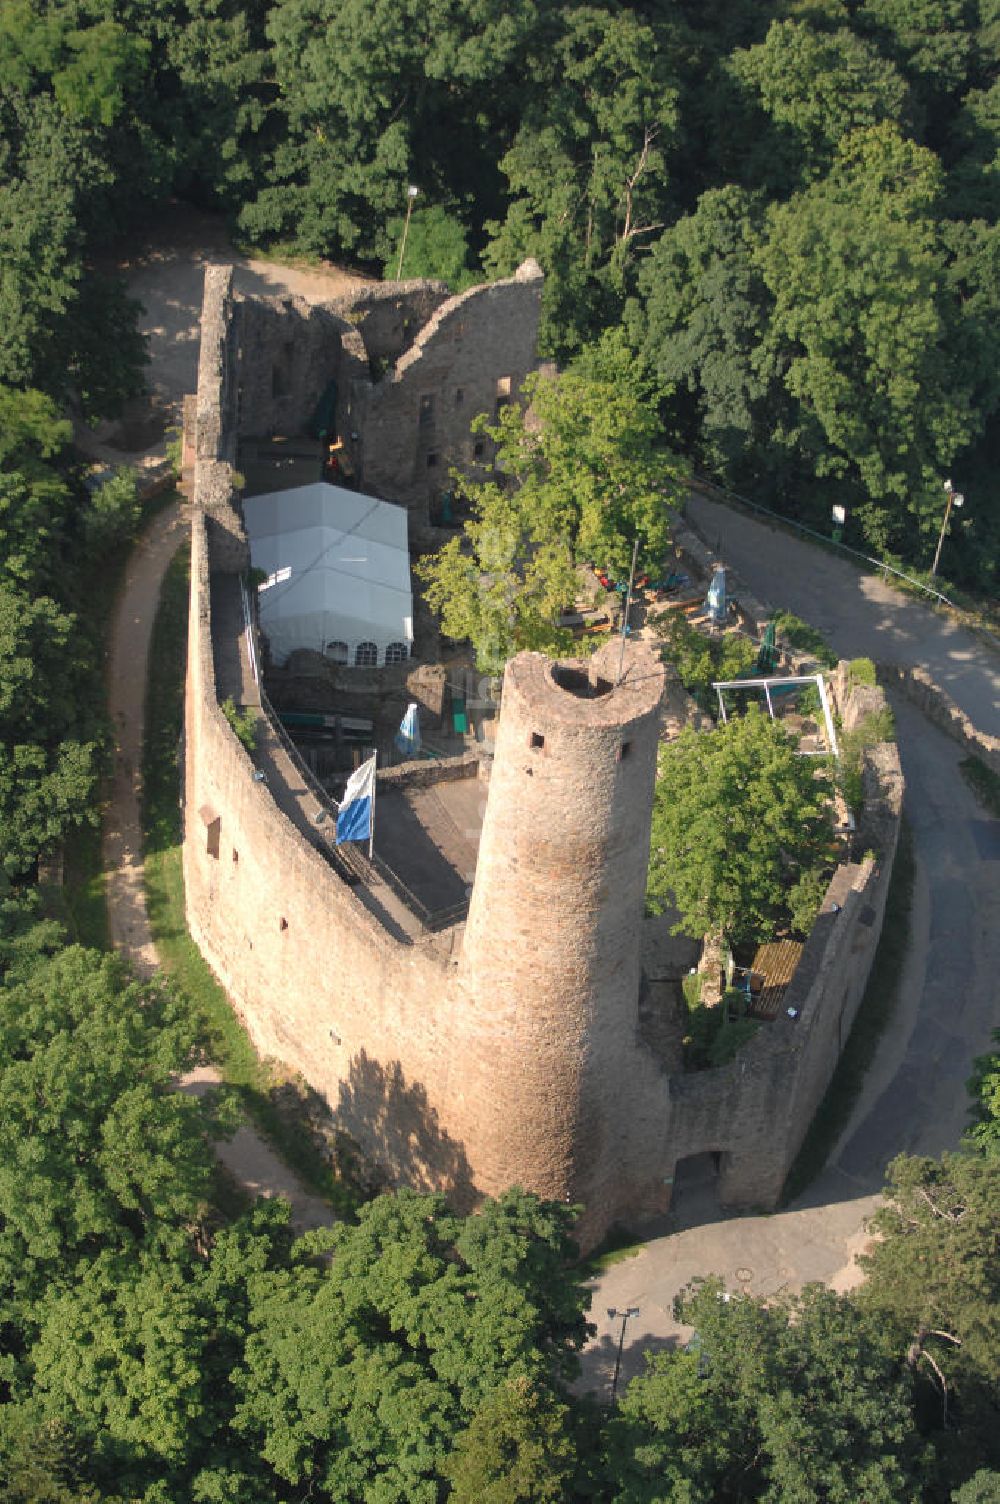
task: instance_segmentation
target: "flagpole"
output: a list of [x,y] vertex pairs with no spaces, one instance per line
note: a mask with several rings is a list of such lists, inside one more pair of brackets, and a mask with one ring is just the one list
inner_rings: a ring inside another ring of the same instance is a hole
[[374,765],[372,779],[372,793],[370,815],[369,852],[369,861],[373,861],[374,822],[377,782],[377,746],[374,753]]
[[625,650],[632,596],[633,585],[635,577],[638,548],[638,536],[634,543],[628,587],[623,615],[619,664],[616,686],[621,683],[623,675]]

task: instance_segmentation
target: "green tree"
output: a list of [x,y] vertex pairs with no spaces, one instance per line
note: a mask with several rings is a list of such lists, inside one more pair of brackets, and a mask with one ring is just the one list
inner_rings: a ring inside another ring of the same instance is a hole
[[0,1488],[7,1504],[118,1504],[111,1496],[100,1492],[85,1477],[84,1447],[69,1427],[58,1421],[45,1418],[39,1407],[33,1404],[8,1404],[0,1406]]
[[887,120],[904,125],[907,111],[907,85],[893,66],[871,45],[844,26],[834,31],[818,30],[804,20],[773,21],[764,42],[733,54],[728,64],[736,78],[755,95],[774,128],[763,136],[760,153],[768,158],[760,167],[765,180],[782,189],[802,178],[809,180],[829,170],[837,144],[851,131]]
[[437,0],[433,4],[379,0],[281,0],[270,8],[267,29],[278,96],[275,144],[265,169],[266,183],[241,212],[241,225],[256,238],[292,234],[303,249],[324,254],[334,251],[374,261],[392,253],[386,226],[404,208],[407,183],[413,181],[434,199],[489,193],[497,155],[483,157],[484,89],[496,99],[519,97],[518,71],[538,18],[534,4],[499,5],[496,0],[473,0],[459,9]]
[[851,1504],[859,1498],[885,1504],[916,1496],[919,1485],[919,1445],[912,1426],[910,1375],[880,1328],[846,1300],[816,1285],[796,1297],[763,1302],[743,1297],[723,1298],[720,1280],[708,1280],[689,1288],[677,1301],[678,1316],[698,1332],[689,1348],[648,1355],[646,1372],[630,1384],[608,1428],[608,1496],[621,1504],[666,1504],[667,1500],[696,1504],[754,1498],[781,1504]]
[[29,1352],[34,1394],[50,1414],[60,1416],[77,1431],[91,1437],[91,1465],[100,1475],[127,1474],[152,1461],[159,1469],[187,1461],[211,1400],[201,1373],[210,1327],[182,1261],[126,1251],[106,1252],[80,1266],[70,1288],[53,1289],[37,1303],[34,1313],[40,1331]]
[[493,480],[461,483],[473,512],[461,535],[417,565],[432,608],[439,612],[446,636],[471,639],[483,666],[500,666],[512,652],[527,648],[560,653],[568,647],[569,635],[557,627],[558,614],[576,597],[576,564],[588,560],[626,579],[634,540],[638,538],[643,565],[658,569],[669,541],[669,514],[665,499],[675,472],[673,461],[658,448],[659,425],[654,409],[635,385],[570,371],[556,377],[533,375],[524,386],[531,422],[516,403],[504,406],[495,425],[481,418],[475,426],[496,446]]
[[811,870],[830,840],[829,779],[811,759],[800,757],[788,732],[755,709],[708,733],[686,728],[677,740],[663,746],[654,800],[648,893],[651,903],[662,908],[674,902],[680,914],[679,929],[697,939],[720,929],[733,943],[769,935],[786,912],[788,891],[803,872]]
[[693,214],[683,217],[659,238],[638,274],[642,302],[629,308],[633,336],[667,393],[665,420],[672,437],[712,472],[738,485],[762,451],[782,406],[781,385],[760,369],[755,355],[768,327],[772,300],[755,259],[760,233],[761,203],[736,186],[705,192]]
[[557,1504],[565,1500],[575,1466],[576,1450],[567,1426],[568,1406],[537,1392],[523,1376],[504,1384],[488,1395],[465,1429],[457,1435],[452,1452],[443,1469],[452,1487],[448,1497],[456,1504]]
[[[457,215],[440,204],[414,210],[406,233],[405,252],[401,273],[403,279],[426,277],[445,281],[453,292],[459,292],[481,280],[468,266],[469,251],[466,229]],[[390,221],[387,228],[390,251],[383,263],[383,274],[388,279],[395,279],[399,268],[399,255],[403,245],[405,214]]]
[[8,978],[0,996],[0,1111],[15,1152],[6,1156],[0,1174],[0,1287],[6,1299],[35,1300],[45,1289],[60,1290],[73,1281],[77,1261],[144,1242],[161,1251],[183,1246],[206,1215],[213,1164],[207,1134],[225,1131],[223,1122],[198,1101],[172,1090],[174,1074],[193,1058],[197,1041],[188,1010],[161,982],[134,983],[118,959],[73,947]]
[[562,10],[559,31],[547,54],[547,66],[531,92],[518,133],[500,165],[509,183],[510,204],[505,221],[486,225],[491,240],[483,260],[491,274],[510,274],[527,255],[536,256],[546,274],[540,347],[544,353],[566,356],[612,321],[609,314],[624,291],[626,271],[636,252],[662,226],[667,156],[676,132],[676,83],[653,29],[623,7],[575,6]]
[[[972,1112],[973,1122],[968,1132],[969,1139],[985,1154],[1000,1155],[1000,1053],[982,1055],[974,1061],[974,1074],[967,1085],[973,1100]],[[1000,1031],[994,1031],[994,1042],[1000,1045]]]
[[1000,1330],[1000,1157],[965,1152],[945,1154],[939,1161],[901,1156],[890,1164],[884,1204],[871,1223],[877,1238],[861,1261],[868,1277],[857,1298],[883,1325],[920,1384],[918,1392],[926,1425],[937,1428],[936,1444],[941,1480],[954,1486],[955,1477],[980,1465],[1000,1470],[1000,1453],[995,1420],[1000,1393],[996,1360]]
[[918,125],[932,135],[948,111],[948,105],[962,90],[973,62],[973,37],[970,22],[973,9],[961,0],[866,0],[857,13],[854,23],[858,30],[871,34],[909,80],[918,109]]
[[795,403],[792,425],[775,433],[775,439],[808,460],[831,494],[854,502],[869,541],[878,547],[914,545],[923,531],[929,539],[939,507],[941,472],[976,433],[968,385],[958,380],[946,295],[946,258],[935,213],[942,179],[936,159],[885,124],[850,134],[841,144],[831,174],[785,204],[772,206],[757,259],[775,304],[759,359],[779,378]]
[[952,1504],[1000,1504],[1000,1473],[983,1469],[978,1471],[961,1487],[951,1494]]
[[684,687],[709,715],[717,712],[717,698],[711,687],[713,682],[736,679],[756,662],[757,647],[741,634],[727,634],[713,637],[693,626],[681,613],[667,613],[654,620],[655,629],[664,642],[662,653],[664,659],[676,672]]
[[[586,1331],[583,1315],[588,1296],[570,1273],[572,1210],[512,1191],[466,1220],[447,1212],[442,1198],[403,1192],[367,1204],[356,1227],[340,1225],[321,1239],[307,1240],[289,1270],[261,1276],[252,1284],[246,1361],[235,1377],[242,1397],[235,1424],[285,1481],[311,1487],[332,1498],[375,1497],[389,1501],[437,1501],[454,1441],[501,1386],[524,1378],[538,1396],[539,1415],[558,1416],[554,1385],[559,1374],[572,1374]],[[329,1247],[329,1259],[309,1258],[309,1248]],[[554,1465],[560,1462],[560,1451],[552,1438],[547,1445]]]

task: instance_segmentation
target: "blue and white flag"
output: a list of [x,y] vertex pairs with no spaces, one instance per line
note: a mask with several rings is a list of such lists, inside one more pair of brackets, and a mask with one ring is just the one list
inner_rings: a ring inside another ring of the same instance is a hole
[[395,738],[395,747],[405,756],[415,756],[420,747],[420,733],[417,703],[411,702],[408,706],[402,722]]
[[352,841],[368,840],[371,834],[372,810],[375,792],[376,753],[371,758],[355,770],[348,781],[339,809],[336,826],[336,844]]

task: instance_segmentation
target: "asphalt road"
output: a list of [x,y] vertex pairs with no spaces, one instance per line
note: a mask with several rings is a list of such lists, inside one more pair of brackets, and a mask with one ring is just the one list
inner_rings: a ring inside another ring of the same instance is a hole
[[[816,1279],[845,1290],[860,1279],[853,1257],[866,1243],[865,1222],[874,1209],[888,1162],[900,1152],[934,1155],[957,1144],[968,1118],[966,1083],[974,1056],[990,1047],[992,1029],[1000,1025],[1000,824],[988,817],[957,771],[963,751],[904,700],[893,700],[906,788],[906,813],[912,831],[916,872],[909,945],[895,1013],[869,1069],[855,1112],[824,1173],[796,1203],[772,1217],[725,1217],[718,1213],[712,1185],[691,1186],[676,1208],[682,1231],[648,1242],[639,1256],[615,1266],[595,1283],[591,1316],[599,1330],[584,1356],[584,1386],[604,1391],[611,1381],[620,1322],[607,1317],[607,1308],[639,1307],[627,1329],[621,1383],[642,1369],[644,1352],[673,1344],[687,1335],[672,1316],[673,1297],[694,1275],[719,1273],[730,1288],[766,1296]],[[1000,657],[961,626],[808,544],[699,496],[689,503],[688,518],[761,600],[789,609],[822,630],[840,654],[926,666],[981,729],[1000,734]]]
[[790,610],[821,631],[842,657],[866,656],[909,667],[924,666],[982,731],[1000,736],[1000,655],[952,619],[895,590],[878,576],[864,573],[852,563],[737,510],[692,494],[686,505],[686,518],[739,573],[760,600]]

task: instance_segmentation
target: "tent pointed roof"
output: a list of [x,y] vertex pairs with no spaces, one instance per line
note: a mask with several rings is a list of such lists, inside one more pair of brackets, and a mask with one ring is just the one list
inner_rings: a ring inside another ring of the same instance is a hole
[[243,506],[252,562],[266,577],[258,592],[260,623],[269,640],[273,659],[280,666],[297,647],[329,652],[334,644],[346,649],[348,662],[354,663],[360,644],[375,645],[378,663],[384,663],[387,648],[393,646],[395,657],[406,656],[412,641],[412,590],[410,576],[406,510],[381,500],[323,482],[246,498]]

